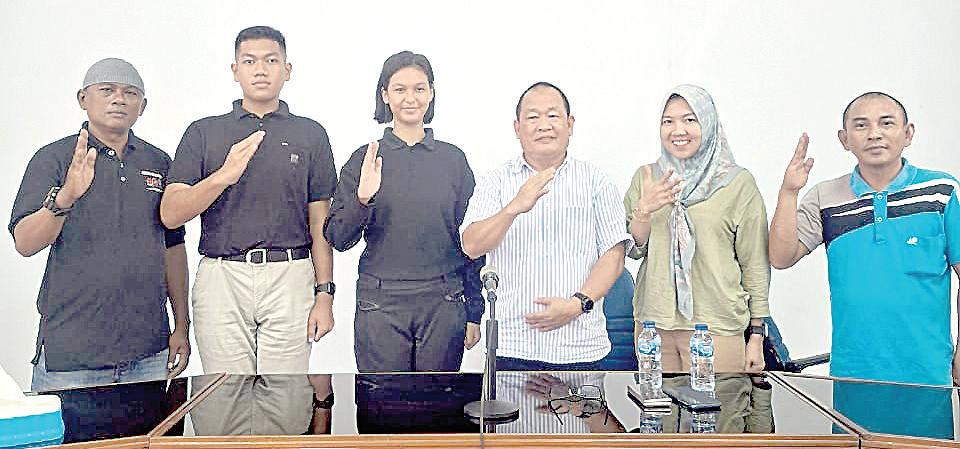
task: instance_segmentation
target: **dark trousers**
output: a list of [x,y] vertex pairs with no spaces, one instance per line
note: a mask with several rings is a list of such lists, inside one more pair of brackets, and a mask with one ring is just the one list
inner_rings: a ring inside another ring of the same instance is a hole
[[466,311],[461,278],[452,274],[422,281],[395,281],[381,280],[370,275],[360,274],[357,285],[357,306],[355,324],[355,351],[359,372],[459,371],[464,349]]
[[496,360],[496,369],[500,371],[598,371],[600,366],[600,361],[571,363],[569,364],[557,364],[525,359],[498,356]]

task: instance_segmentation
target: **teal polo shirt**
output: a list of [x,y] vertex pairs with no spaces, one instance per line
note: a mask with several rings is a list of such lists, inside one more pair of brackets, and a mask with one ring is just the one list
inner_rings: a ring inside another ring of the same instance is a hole
[[802,200],[798,209],[798,229],[801,242],[811,251],[821,243],[825,244],[827,253],[832,317],[832,347],[831,374],[835,376],[941,385],[952,385],[951,366],[954,347],[951,341],[950,266],[960,262],[960,207],[957,196],[958,181],[948,174],[916,168],[904,159],[901,171],[885,190],[875,192],[861,177],[858,168],[848,175],[816,185]]

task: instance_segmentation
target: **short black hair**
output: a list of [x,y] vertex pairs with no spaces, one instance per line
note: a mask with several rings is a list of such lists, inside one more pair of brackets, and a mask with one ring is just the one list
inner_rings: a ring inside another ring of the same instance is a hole
[[265,39],[276,41],[279,45],[284,55],[286,55],[285,37],[277,30],[268,26],[254,26],[242,30],[238,35],[235,42],[235,53],[239,51],[240,46],[242,42],[250,40]]
[[893,101],[900,109],[904,118],[904,126],[906,126],[909,122],[905,108],[899,101],[887,93],[876,91],[870,91],[862,94],[858,96],[849,103],[844,110],[842,118],[843,122],[843,129],[846,130],[846,122],[848,115],[848,113],[853,104],[859,100],[868,97],[884,97]]
[[532,85],[525,90],[518,101],[516,108],[516,117],[519,122],[521,105],[523,99],[526,94],[532,90],[539,87],[547,87],[556,90],[560,95],[563,101],[567,116],[569,117],[571,111],[568,99],[561,89],[549,82],[541,81]]
[[[383,65],[377,86],[375,98],[376,101],[374,119],[381,124],[393,121],[393,115],[388,105],[384,103],[382,93],[388,87],[390,79],[396,72],[405,67],[415,67],[423,71],[427,77],[431,90],[434,90],[434,76],[431,65],[426,57],[421,54],[416,54],[410,51],[402,51],[387,58]],[[434,116],[435,98],[435,90],[434,97],[431,101],[422,120],[426,124],[431,123]]]

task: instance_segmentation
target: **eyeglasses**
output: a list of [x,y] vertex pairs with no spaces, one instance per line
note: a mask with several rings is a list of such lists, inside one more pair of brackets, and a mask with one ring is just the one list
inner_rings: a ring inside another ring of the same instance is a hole
[[[561,425],[564,425],[559,415],[570,413],[572,404],[579,404],[580,413],[576,417],[583,418],[591,416],[606,410],[606,404],[600,388],[595,385],[585,385],[577,387],[556,386],[550,390],[550,398],[547,405],[557,418]],[[604,418],[604,425],[609,415],[605,413]]]

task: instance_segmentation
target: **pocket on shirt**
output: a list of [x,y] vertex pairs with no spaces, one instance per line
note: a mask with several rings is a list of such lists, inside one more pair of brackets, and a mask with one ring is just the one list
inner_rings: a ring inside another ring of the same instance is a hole
[[944,233],[932,236],[907,236],[898,244],[902,246],[902,261],[906,273],[915,276],[941,276],[948,268],[945,251],[946,242]]
[[594,215],[591,207],[578,204],[576,205],[566,205],[562,207],[562,214],[554,217],[555,222],[548,224],[556,227],[555,232],[551,239],[555,242],[569,254],[585,256],[595,255],[597,251],[597,237],[594,228]]

